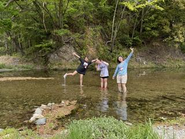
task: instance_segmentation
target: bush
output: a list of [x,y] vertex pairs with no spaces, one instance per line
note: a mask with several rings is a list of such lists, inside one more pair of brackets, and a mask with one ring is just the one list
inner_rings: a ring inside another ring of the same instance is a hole
[[103,117],[99,118],[95,118],[84,120],[73,121],[69,126],[69,133],[67,137],[67,139],[147,139],[158,139],[159,137],[153,130],[151,123],[143,124],[135,126],[132,126],[130,127],[123,123],[123,122],[111,117],[105,118],[107,117]]
[[183,53],[185,53],[185,43],[181,43],[180,48]]
[[4,63],[0,63],[0,69],[12,69],[12,67],[5,64]]

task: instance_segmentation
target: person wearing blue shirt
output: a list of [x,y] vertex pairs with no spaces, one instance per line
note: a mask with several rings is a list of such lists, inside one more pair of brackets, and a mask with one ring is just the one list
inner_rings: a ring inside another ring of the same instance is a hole
[[128,57],[124,60],[122,56],[119,56],[117,59],[117,60],[119,64],[117,65],[116,69],[112,78],[114,79],[117,75],[117,79],[118,87],[119,92],[123,92],[124,96],[124,98],[126,98],[127,92],[126,84],[127,82],[127,70],[128,64],[130,59],[133,54],[134,50],[133,48],[130,48],[131,52]]

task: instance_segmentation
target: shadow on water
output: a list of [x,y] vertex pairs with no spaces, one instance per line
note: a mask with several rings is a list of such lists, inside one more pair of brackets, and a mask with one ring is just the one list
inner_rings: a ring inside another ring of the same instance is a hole
[[[151,118],[155,120],[160,120],[164,118],[171,118],[180,116],[181,114],[185,112],[184,105],[185,107],[185,73],[183,69],[176,70],[172,69],[162,69],[158,70],[154,69],[139,69],[135,70],[129,70],[128,82],[127,86],[128,90],[128,95],[125,101],[122,94],[118,93],[116,81],[109,78],[108,83],[108,90],[101,90],[99,87],[100,81],[98,72],[88,71],[84,78],[84,87],[79,87],[79,76],[77,75],[73,77],[67,77],[66,81],[63,80],[64,71],[51,71],[47,72],[39,71],[11,72],[0,73],[0,77],[54,77],[54,80],[38,80],[16,81],[8,81],[0,82],[0,128],[11,127],[20,127],[24,125],[24,121],[29,119],[33,113],[33,109],[37,106],[51,102],[60,103],[63,99],[78,100],[78,108],[73,114],[62,119],[60,119],[62,125],[63,124],[75,119],[80,119],[103,116],[113,116],[118,119],[131,122],[142,122]],[[113,70],[111,70],[110,75],[113,75]]]

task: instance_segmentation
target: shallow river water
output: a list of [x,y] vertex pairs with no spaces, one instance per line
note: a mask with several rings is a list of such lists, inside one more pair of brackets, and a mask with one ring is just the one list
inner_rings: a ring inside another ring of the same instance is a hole
[[[61,124],[74,119],[79,119],[103,116],[113,116],[119,119],[126,120],[131,123],[147,121],[150,118],[154,120],[159,120],[168,119],[180,116],[181,114],[185,114],[185,69],[135,69],[133,70],[129,69],[127,86],[128,92],[126,102],[122,98],[123,96],[118,92],[117,87],[116,80],[108,79],[108,90],[101,90],[100,85],[99,72],[92,71],[88,71],[84,78],[84,87],[79,87],[79,75],[72,77],[67,77],[66,86],[62,86],[64,82],[63,77],[64,71],[51,71],[47,72],[41,71],[7,72],[0,72],[0,78],[3,77],[53,77],[55,80],[34,80],[12,81],[0,81],[0,128],[11,127],[20,127],[26,124],[23,122],[32,116],[34,108],[43,104],[47,104],[50,102],[59,103],[63,100],[69,99],[70,100],[78,100],[79,108],[73,114],[61,120]],[[111,70],[110,75],[112,76],[114,70]]]

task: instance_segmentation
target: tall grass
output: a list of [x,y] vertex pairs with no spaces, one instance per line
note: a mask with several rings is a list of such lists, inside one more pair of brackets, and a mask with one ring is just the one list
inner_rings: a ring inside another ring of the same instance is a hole
[[144,124],[135,125],[131,126],[128,126],[121,121],[117,120],[114,118],[110,117],[106,118],[107,117],[104,117],[100,118],[95,118],[84,120],[73,121],[69,126],[69,133],[67,137],[65,138],[70,139],[159,139],[159,135],[158,134],[154,132],[151,122]]
[[144,124],[140,124],[129,126],[127,125],[123,122],[116,119],[112,117],[101,117],[99,118],[95,118],[84,120],[76,120],[71,123],[68,127],[67,132],[61,132],[57,134],[53,135],[39,135],[35,132],[31,130],[27,129],[26,129],[22,131],[18,131],[15,129],[5,129],[4,131],[0,132],[0,139],[2,138],[9,139],[161,139],[158,134],[154,132],[152,125],[150,121],[148,123]]
[[13,69],[13,67],[9,65],[3,64],[5,63],[0,63],[0,69]]

